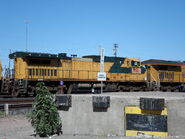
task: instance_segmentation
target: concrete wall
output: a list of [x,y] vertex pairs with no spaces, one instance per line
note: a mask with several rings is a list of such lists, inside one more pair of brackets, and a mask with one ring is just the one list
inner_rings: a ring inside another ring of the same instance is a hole
[[106,112],[93,112],[92,98],[93,97],[89,95],[87,96],[83,96],[79,95],[79,96],[74,95],[73,97],[72,95],[72,107],[69,108],[69,111],[60,111],[61,117],[62,117],[63,131],[64,134],[77,134],[98,135],[109,135],[107,134],[116,135],[124,135],[124,108],[126,101],[118,97],[111,97],[110,109],[109,107]]
[[185,99],[181,99],[183,100],[179,100],[169,101],[168,104],[168,127],[169,135],[174,136],[185,136]]
[[[62,120],[62,126],[63,134],[90,135],[99,135],[103,136],[112,135],[121,136],[125,136],[125,124],[124,107],[127,106],[139,106],[139,101],[140,95],[133,96],[115,95],[110,95],[110,107],[106,110],[108,111],[100,112],[93,112],[92,97],[94,95],[72,95],[72,107],[69,108],[69,110],[59,110]],[[170,136],[185,136],[185,101],[183,101],[183,98],[179,98],[179,99],[178,101],[174,101],[174,99],[177,100],[178,98],[174,98],[170,98],[162,96],[162,97],[155,96],[155,98],[165,98],[165,104],[168,109],[168,132]],[[105,96],[109,96],[109,94],[104,94]],[[154,97],[152,96],[146,96],[152,98]]]

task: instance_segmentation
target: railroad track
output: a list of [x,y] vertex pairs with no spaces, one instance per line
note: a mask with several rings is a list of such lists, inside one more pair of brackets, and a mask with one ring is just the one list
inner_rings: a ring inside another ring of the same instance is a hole
[[24,103],[22,104],[27,103],[32,104],[34,102],[34,98],[33,97],[31,98],[0,98],[0,104],[17,104]]
[[6,116],[7,115],[11,114],[9,115],[24,114],[29,113],[31,111],[34,100],[34,98],[0,98],[0,112],[5,112]]

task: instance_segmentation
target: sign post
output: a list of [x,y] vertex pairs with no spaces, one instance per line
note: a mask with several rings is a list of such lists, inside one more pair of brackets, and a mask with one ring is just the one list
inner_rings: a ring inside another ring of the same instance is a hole
[[101,95],[103,91],[103,81],[106,81],[106,73],[104,71],[104,48],[100,48],[100,72],[98,72],[98,76],[97,80],[100,81],[101,81]]

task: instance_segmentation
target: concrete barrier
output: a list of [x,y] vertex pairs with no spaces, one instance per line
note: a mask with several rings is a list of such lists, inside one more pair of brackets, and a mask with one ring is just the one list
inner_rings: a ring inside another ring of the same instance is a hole
[[181,99],[181,100],[168,101],[168,112],[169,110],[168,119],[168,131],[170,136],[184,136],[185,138],[185,99]]
[[[71,107],[64,110],[60,108],[59,112],[62,119],[62,126],[63,134],[81,135],[85,135],[108,136],[126,136],[126,132],[128,129],[126,123],[126,115],[125,108],[130,106],[140,108],[140,98],[155,98],[164,99],[164,107],[166,111],[166,114],[158,113],[158,115],[166,115],[167,119],[167,131],[162,131],[165,133],[164,136],[185,136],[185,96],[180,94],[169,95],[168,93],[161,94],[160,92],[156,93],[148,92],[137,92],[133,93],[115,93],[96,95],[71,95]],[[93,106],[93,96],[110,96],[110,107],[100,109],[96,111]],[[155,110],[151,110],[155,112],[145,113],[139,113],[140,115],[147,114],[151,115],[156,115]],[[156,129],[157,133],[153,134],[153,131],[148,134],[157,136],[161,136],[163,134],[158,134],[158,130]],[[147,133],[149,132],[140,131],[138,127],[138,130],[136,130],[137,134]],[[154,122],[151,124],[159,124]],[[142,126],[144,125],[139,125]]]

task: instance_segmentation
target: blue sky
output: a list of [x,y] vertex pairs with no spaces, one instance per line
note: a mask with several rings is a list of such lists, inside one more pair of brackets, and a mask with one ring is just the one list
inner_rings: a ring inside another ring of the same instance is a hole
[[178,60],[185,61],[185,0],[0,0],[0,58],[4,65],[7,65],[9,50],[14,51],[26,51],[26,25],[24,20],[29,20],[28,27],[28,51],[34,52],[57,53],[65,52],[69,55],[76,54],[79,56],[94,54],[98,54],[99,46],[105,48],[105,54],[110,56],[113,55],[113,44],[115,43],[119,44],[118,52],[118,56],[125,57],[136,57],[142,60],[151,59]]

